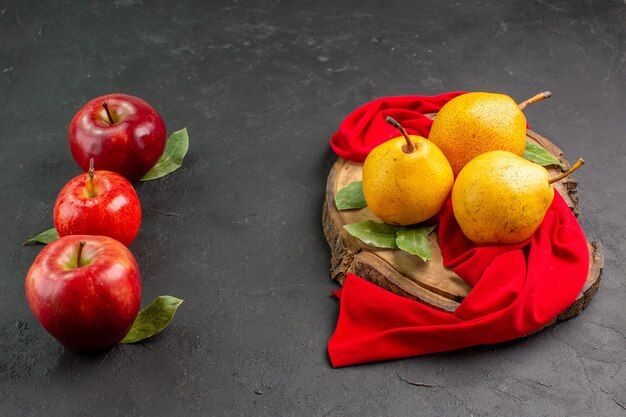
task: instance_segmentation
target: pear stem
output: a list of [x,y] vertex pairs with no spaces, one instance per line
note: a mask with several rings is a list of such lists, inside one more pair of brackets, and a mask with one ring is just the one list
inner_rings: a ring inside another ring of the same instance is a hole
[[77,255],[76,266],[77,268],[81,266],[81,259],[82,251],[86,243],[85,241],[80,241],[78,247]]
[[539,93],[528,99],[518,104],[519,109],[523,111],[527,106],[527,105],[550,98],[553,94],[549,91],[545,91]]
[[583,159],[579,159],[570,169],[563,173],[557,176],[550,179],[548,180],[549,184],[552,184],[570,175],[579,168],[584,165],[585,161]]
[[90,163],[89,167],[88,176],[87,189],[88,197],[91,198],[95,197],[94,177],[95,173],[94,166],[94,159],[90,157]]
[[115,123],[111,113],[106,102],[102,102],[102,107],[104,108],[108,118],[109,124],[113,125]]
[[394,127],[399,130],[400,130],[406,141],[406,143],[403,147],[403,151],[408,154],[415,152],[415,145],[410,139],[406,131],[401,124],[391,117],[387,116],[385,120],[386,122]]

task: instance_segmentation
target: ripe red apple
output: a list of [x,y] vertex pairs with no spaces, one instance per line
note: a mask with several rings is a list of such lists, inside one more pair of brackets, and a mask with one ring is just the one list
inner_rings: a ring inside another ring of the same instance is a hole
[[88,235],[101,235],[113,238],[128,246],[133,242],[139,230],[141,221],[141,209],[139,199],[131,183],[120,175],[110,171],[96,171],[90,170],[89,173],[78,175],[68,182],[61,190],[55,203],[53,217],[54,224],[59,236],[83,234]]
[[73,118],[69,127],[69,142],[72,155],[79,166],[86,172],[89,168],[89,160],[93,157],[96,168],[117,172],[131,181],[138,181],[153,167],[163,153],[166,143],[166,128],[163,120],[156,110],[140,98],[122,94],[110,94],[90,100]]
[[61,238],[49,244],[39,253],[28,272],[25,281],[26,296],[31,310],[36,318],[48,332],[67,348],[80,352],[98,351],[115,345],[128,333],[138,313],[141,299],[141,279],[137,263],[131,252],[121,243],[111,238],[103,236],[72,235]]

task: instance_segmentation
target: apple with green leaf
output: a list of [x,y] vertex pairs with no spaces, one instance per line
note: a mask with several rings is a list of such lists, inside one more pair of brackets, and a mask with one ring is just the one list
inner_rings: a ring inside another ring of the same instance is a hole
[[92,165],[88,173],[76,176],[63,187],[58,196],[55,203],[53,217],[54,225],[59,236],[82,234],[89,235],[101,235],[113,238],[128,246],[134,241],[140,228],[142,213],[139,199],[131,183],[119,174],[110,171],[94,170]]
[[163,154],[166,144],[166,127],[162,118],[154,108],[140,98],[124,94],[109,94],[92,99],[80,109],[71,121],[69,128],[69,141],[71,153],[79,166],[86,172],[89,168],[89,161],[93,157],[96,168],[116,172],[133,182],[139,180],[151,169]]
[[130,330],[139,310],[141,299],[141,279],[139,269],[135,258],[125,245],[111,238],[103,236],[72,235],[63,237],[49,244],[39,253],[28,272],[25,281],[25,292],[31,311],[44,328],[63,345],[72,350],[79,352],[91,352],[106,349],[120,342]]

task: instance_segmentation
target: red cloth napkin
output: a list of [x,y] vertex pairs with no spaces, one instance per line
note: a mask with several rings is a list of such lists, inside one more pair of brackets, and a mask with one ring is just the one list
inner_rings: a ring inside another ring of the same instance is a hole
[[341,299],[339,318],[336,329],[328,344],[328,350],[332,364],[336,367],[445,351],[475,345],[501,342],[525,336],[543,327],[574,302],[584,285],[589,267],[589,254],[585,237],[576,219],[560,194],[555,192],[554,200],[541,226],[528,241],[514,245],[490,246],[477,247],[464,236],[455,220],[449,199],[440,216],[439,239],[445,265],[474,287],[453,314],[442,312],[392,293],[349,273],[342,289],[335,294]]
[[[555,191],[555,198],[540,227],[531,238],[520,244],[478,247],[463,235],[454,217],[449,199],[439,216],[439,241],[445,266],[450,267],[473,288],[454,313],[442,312],[394,294],[351,274],[347,276],[343,288],[336,293],[340,300],[340,313],[336,329],[327,346],[333,367],[413,356],[456,349],[474,345],[495,343],[525,336],[543,327],[569,306],[581,291],[588,273],[589,259],[586,239],[580,226],[560,194]],[[360,126],[361,138],[357,140],[349,131],[335,133],[343,139],[334,139],[342,145],[343,157],[355,160],[369,146],[376,142],[360,121],[354,119],[354,113],[348,117],[352,126]],[[379,116],[370,112],[368,106],[378,109],[388,109],[382,98],[355,110],[369,120],[379,120]],[[425,103],[426,97],[402,98],[404,103]],[[433,106],[440,106],[443,96],[437,96]],[[356,149],[351,155],[350,147],[353,143]],[[398,98],[390,98],[396,105]],[[395,108],[396,115],[402,112]]]
[[464,92],[451,92],[434,96],[407,96],[385,97],[374,100],[356,109],[340,124],[339,129],[331,138],[330,142],[332,148],[338,156],[344,159],[363,162],[371,150],[378,145],[392,138],[399,136],[398,130],[385,122],[385,117],[390,116],[400,122],[408,133],[428,137],[432,121],[423,114],[438,112],[445,103]]

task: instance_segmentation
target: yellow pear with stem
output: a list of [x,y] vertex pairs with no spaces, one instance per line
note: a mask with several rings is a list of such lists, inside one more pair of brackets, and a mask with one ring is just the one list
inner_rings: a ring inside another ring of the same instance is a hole
[[396,225],[407,225],[419,223],[430,218],[439,212],[451,192],[454,179],[451,167],[444,155],[433,143],[422,137],[408,134],[400,124],[391,117],[387,117],[386,121],[398,129],[403,134],[379,145],[369,153],[364,163],[362,173],[362,184],[364,197],[370,210],[385,223]]
[[451,198],[454,215],[462,231],[469,239],[478,244],[510,244],[524,241],[532,235],[540,225],[554,198],[554,191],[551,184],[569,175],[584,164],[582,158],[567,171],[551,179],[547,170],[542,166],[507,151],[492,151],[481,154],[465,165],[457,177],[452,192]]
[[450,163],[456,177],[464,166],[471,160],[482,153],[495,150],[509,151],[522,157],[526,144],[526,119],[522,111],[530,104],[552,97],[550,91],[544,91],[518,104],[509,96],[495,93],[475,92],[460,95],[454,98],[444,105],[434,119],[428,139],[440,148]]

